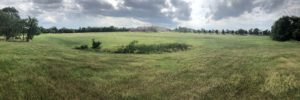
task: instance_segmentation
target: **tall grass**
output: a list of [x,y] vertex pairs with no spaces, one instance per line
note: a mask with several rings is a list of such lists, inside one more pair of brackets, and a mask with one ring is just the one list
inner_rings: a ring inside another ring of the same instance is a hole
[[[109,33],[105,34],[99,33],[77,34],[45,34],[37,36],[31,43],[15,42],[0,42],[0,100],[36,100],[40,99],[51,100],[135,100],[184,100],[188,99],[199,100],[300,100],[300,43],[295,41],[281,42],[272,41],[269,37],[221,35],[217,35],[169,33]],[[115,51],[122,45],[125,45],[133,40],[141,41],[137,45],[143,44],[148,45],[156,44],[181,43],[190,44],[193,48],[183,52],[179,52],[158,54],[124,54],[89,52],[85,51],[96,51],[91,49],[91,39],[94,38],[103,42],[103,47],[101,50],[107,49]],[[82,45],[80,44],[89,44],[89,50],[74,50],[73,47]]]

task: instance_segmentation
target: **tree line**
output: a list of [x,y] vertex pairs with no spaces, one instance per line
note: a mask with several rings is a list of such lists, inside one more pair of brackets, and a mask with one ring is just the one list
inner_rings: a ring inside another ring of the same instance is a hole
[[62,28],[58,29],[57,27],[46,28],[40,27],[42,33],[77,33],[92,32],[127,32],[130,30],[127,28],[120,28],[112,26],[108,27],[81,27],[77,29],[67,28]]
[[25,41],[29,41],[33,39],[35,35],[37,35],[40,33],[38,25],[38,21],[36,18],[28,16],[30,17],[23,19],[19,16],[19,12],[13,7],[7,7],[0,10],[0,36],[4,36],[6,41],[7,41],[15,39],[21,39]]
[[198,30],[190,28],[182,27],[177,27],[179,28],[175,28],[173,31],[177,32],[190,33],[197,33],[212,34],[221,34],[226,35],[224,34],[240,35],[254,35],[263,36],[267,36],[271,34],[271,31],[269,30],[261,30],[257,28],[252,28],[248,30],[244,29],[232,30],[227,29],[225,30],[226,29],[219,30],[215,29],[214,31],[214,29],[210,30],[202,29]]

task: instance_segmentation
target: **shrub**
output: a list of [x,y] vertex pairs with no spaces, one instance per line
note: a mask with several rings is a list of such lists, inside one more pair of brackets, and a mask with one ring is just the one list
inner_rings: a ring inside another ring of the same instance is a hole
[[189,46],[186,44],[178,43],[162,44],[156,44],[148,45],[142,44],[138,44],[137,45],[138,41],[134,41],[129,44],[130,45],[124,46],[118,49],[115,53],[127,53],[144,54],[156,53],[171,52],[182,51],[187,50]]
[[92,41],[92,47],[90,48],[95,49],[101,49],[102,47],[101,46],[102,42],[98,41],[95,41],[93,38]]
[[115,52],[117,53],[135,53],[136,49],[136,44],[139,42],[135,40],[133,41],[126,46],[124,46],[120,48]]
[[89,48],[88,45],[80,45],[82,46],[75,47],[75,49],[84,50]]

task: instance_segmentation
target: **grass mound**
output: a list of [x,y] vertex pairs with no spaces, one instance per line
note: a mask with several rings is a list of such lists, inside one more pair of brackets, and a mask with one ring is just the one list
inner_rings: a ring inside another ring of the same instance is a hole
[[188,49],[189,47],[189,45],[182,43],[176,43],[160,44],[156,44],[148,45],[142,44],[138,44],[137,45],[138,41],[134,41],[129,44],[130,45],[124,46],[120,48],[116,51],[115,52],[115,53],[136,54],[143,54],[160,53],[169,52],[184,51]]

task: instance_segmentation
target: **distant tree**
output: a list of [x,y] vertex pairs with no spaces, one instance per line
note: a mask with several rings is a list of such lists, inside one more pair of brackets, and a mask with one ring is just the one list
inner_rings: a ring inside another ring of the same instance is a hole
[[237,34],[242,35],[246,35],[247,33],[247,31],[243,29],[239,29],[238,31],[237,29]]
[[75,29],[63,28],[62,28],[58,30],[58,33],[75,33]]
[[260,31],[258,28],[255,28],[253,31],[254,36],[255,35],[259,35]]
[[214,31],[216,32],[214,33],[219,34],[219,31],[217,30]]
[[224,36],[225,34],[225,30],[223,28],[222,33]]
[[248,34],[251,35],[255,35],[253,33],[253,29],[251,29],[253,28],[249,29]]
[[208,30],[208,33],[212,33],[212,31],[210,30]]
[[269,36],[271,32],[268,30],[264,30],[262,33],[262,35],[268,36],[268,34]]
[[49,31],[49,33],[58,33],[58,28],[54,26],[48,29]]
[[233,30],[230,31],[231,34],[235,34],[235,31]]

